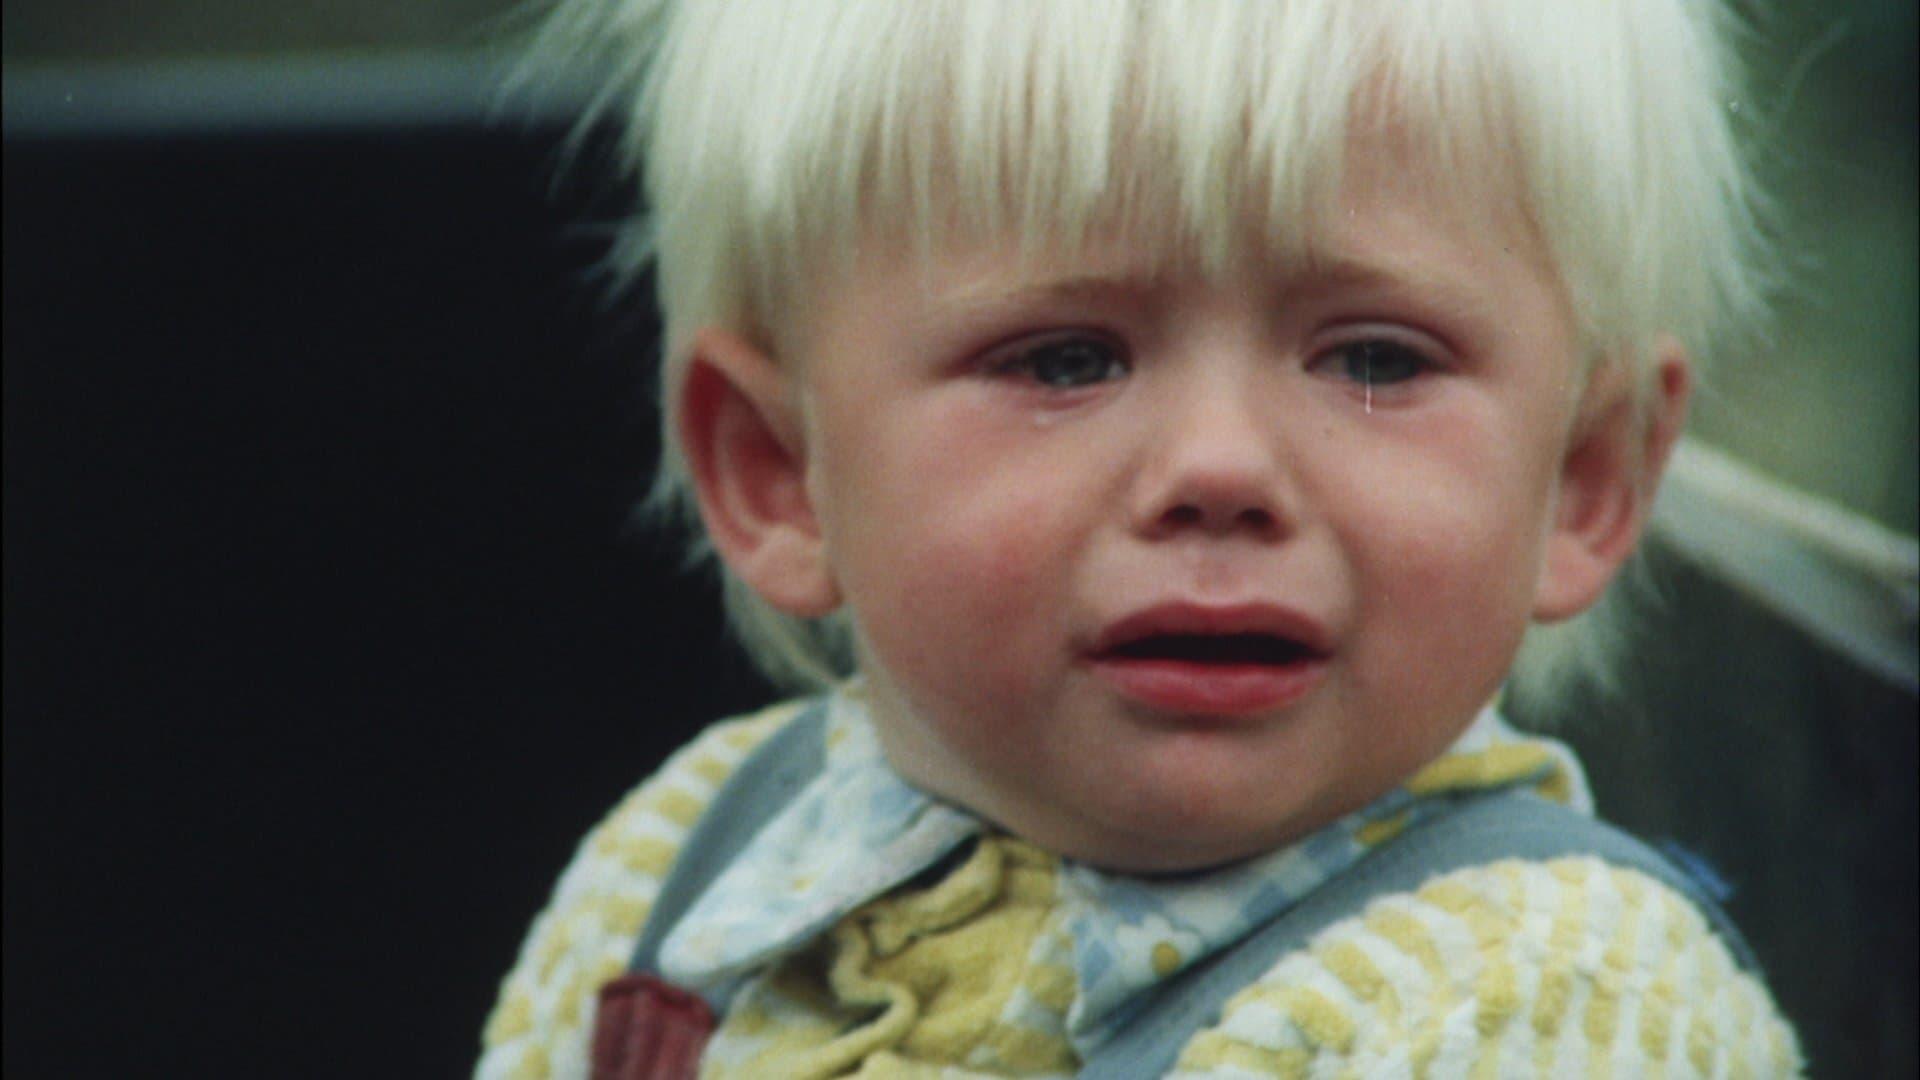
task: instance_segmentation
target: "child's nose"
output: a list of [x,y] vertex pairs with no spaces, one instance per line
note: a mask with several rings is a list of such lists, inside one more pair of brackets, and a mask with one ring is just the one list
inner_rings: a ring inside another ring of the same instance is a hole
[[1143,531],[1153,537],[1189,531],[1211,534],[1242,533],[1261,539],[1277,539],[1290,528],[1285,481],[1277,432],[1260,416],[1240,387],[1230,384],[1196,389],[1164,414],[1152,434],[1152,444],[1138,479],[1136,517]]

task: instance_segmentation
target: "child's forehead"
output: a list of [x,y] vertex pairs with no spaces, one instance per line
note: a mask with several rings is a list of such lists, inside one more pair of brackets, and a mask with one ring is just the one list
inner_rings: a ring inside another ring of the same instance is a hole
[[1042,302],[1111,299],[1154,294],[1183,282],[1280,293],[1296,288],[1333,288],[1421,295],[1453,307],[1490,304],[1483,288],[1495,260],[1521,263],[1562,299],[1563,290],[1544,242],[1507,177],[1483,176],[1478,187],[1436,182],[1430,166],[1400,146],[1357,138],[1343,160],[1341,186],[1321,205],[1303,207],[1301,215],[1280,228],[1243,209],[1238,220],[1211,223],[1228,243],[1212,249],[1203,231],[1122,215],[1096,222],[1074,235],[1012,229],[989,235],[952,231],[915,235],[910,228],[872,222],[846,271],[829,279],[849,288],[912,281],[923,299],[957,309],[991,310]]

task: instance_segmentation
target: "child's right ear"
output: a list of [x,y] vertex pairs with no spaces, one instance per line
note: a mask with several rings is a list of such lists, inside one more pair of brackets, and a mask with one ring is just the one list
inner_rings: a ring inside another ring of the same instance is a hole
[[770,605],[789,616],[823,616],[839,606],[840,598],[807,486],[807,457],[801,413],[790,375],[764,350],[733,332],[709,327],[694,335],[688,371],[681,383],[676,436],[689,469],[708,536],[728,567]]

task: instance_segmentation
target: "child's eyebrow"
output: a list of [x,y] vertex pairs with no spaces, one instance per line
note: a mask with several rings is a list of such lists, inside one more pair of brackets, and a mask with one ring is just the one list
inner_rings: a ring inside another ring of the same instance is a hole
[[1090,302],[1123,300],[1138,302],[1166,284],[1166,276],[1155,274],[1082,274],[1065,277],[1017,279],[1011,285],[1002,280],[982,280],[961,285],[946,291],[939,298],[942,304],[955,309],[988,311],[1039,304],[1073,301]]
[[1437,267],[1416,257],[1406,257],[1391,253],[1381,256],[1340,252],[1319,252],[1310,257],[1287,285],[1285,291],[1305,293],[1346,289],[1419,299],[1423,304],[1461,315],[1489,320],[1496,315],[1498,298],[1477,278],[1461,274],[1458,267]]
[[1388,254],[1379,256],[1361,253],[1320,251],[1310,254],[1301,267],[1291,275],[1298,286],[1365,287],[1442,291],[1458,290],[1448,275],[1416,258]]

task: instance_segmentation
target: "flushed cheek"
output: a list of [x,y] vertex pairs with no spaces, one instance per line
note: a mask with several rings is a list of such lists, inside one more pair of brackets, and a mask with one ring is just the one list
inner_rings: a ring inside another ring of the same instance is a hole
[[1500,567],[1513,556],[1535,545],[1540,508],[1548,495],[1546,479],[1538,469],[1527,467],[1521,434],[1464,409],[1454,425],[1410,436],[1408,445],[1389,447],[1384,457],[1362,462],[1352,472],[1365,481],[1330,490],[1324,495],[1350,509],[1339,517],[1357,528],[1349,541],[1377,562],[1400,567],[1410,577],[1431,576],[1434,580],[1416,582],[1422,588],[1444,585],[1447,578],[1458,580],[1479,564]]
[[1400,503],[1405,515],[1361,521],[1349,537],[1349,548],[1358,554],[1361,595],[1356,598],[1370,625],[1407,648],[1419,641],[1423,649],[1450,655],[1475,653],[1481,641],[1517,636],[1524,623],[1528,593],[1537,563],[1538,536],[1525,515],[1469,486],[1434,486],[1406,493]]
[[1024,754],[1033,732],[1028,718],[1035,703],[1045,698],[1046,680],[1037,659],[1045,654],[1045,643],[1034,635],[1029,592],[1018,586],[1027,579],[998,567],[937,561],[938,549],[924,549],[927,565],[906,569],[901,578],[915,583],[882,601],[857,608],[863,647],[863,667],[869,677],[885,681],[903,714],[891,718],[918,752],[894,760],[920,785],[977,809],[984,809],[982,779],[1019,769],[1019,761],[1007,761],[1006,754]]
[[996,485],[997,491],[946,488],[928,483],[893,509],[894,527],[871,530],[864,539],[864,550],[843,568],[849,601],[857,611],[874,657],[893,671],[907,692],[949,697],[983,693],[1030,691],[1042,661],[1056,650],[1067,544],[1056,513],[1042,497],[1008,497],[1009,485]]
[[1478,593],[1510,576],[1505,569],[1522,564],[1527,544],[1518,530],[1489,528],[1484,520],[1468,513],[1453,512],[1422,515],[1418,520],[1395,529],[1390,522],[1371,532],[1364,558],[1375,586],[1400,602],[1417,601],[1419,597],[1451,594],[1457,592]]
[[886,444],[900,449],[888,454],[871,488],[880,494],[867,520],[910,516],[899,524],[911,534],[896,538],[893,556],[902,560],[906,573],[916,580],[947,583],[991,603],[1044,584],[1042,579],[1070,541],[1072,497],[1049,480],[1058,472],[1027,465],[1020,443],[970,418],[963,410],[946,409],[926,418],[914,431],[894,431]]

